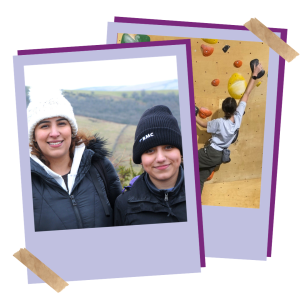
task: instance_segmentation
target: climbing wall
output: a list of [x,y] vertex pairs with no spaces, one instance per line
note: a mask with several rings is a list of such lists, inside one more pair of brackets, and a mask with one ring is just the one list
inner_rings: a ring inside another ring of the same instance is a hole
[[[205,183],[202,195],[202,205],[253,208],[259,208],[260,202],[261,177],[263,150],[264,131],[266,100],[268,64],[269,58],[269,47],[265,44],[261,42],[253,42],[222,40],[218,40],[213,44],[208,43],[200,38],[191,38],[192,55],[195,104],[199,107],[204,106],[211,110],[213,113],[209,120],[221,117],[224,115],[221,108],[222,102],[225,98],[230,96],[228,89],[228,82],[231,76],[235,73],[241,74],[248,84],[251,74],[250,61],[256,58],[260,61],[266,73],[263,77],[257,80],[256,83],[261,82],[260,86],[255,86],[250,95],[240,130],[238,141],[230,146],[231,156],[231,162],[227,164],[222,164],[216,172],[213,178]],[[197,130],[198,148],[202,148],[211,136],[206,130],[197,125]],[[180,39],[180,37],[172,37],[154,36],[150,35],[150,41],[156,41]],[[200,45],[214,47],[213,53],[208,56],[204,56]],[[243,64],[237,68],[233,63],[239,59]],[[211,82],[216,79],[220,81],[216,87]],[[231,46],[225,53],[222,49],[226,45]],[[121,42],[122,34],[118,34],[118,43]],[[134,38],[134,34],[130,35]]]

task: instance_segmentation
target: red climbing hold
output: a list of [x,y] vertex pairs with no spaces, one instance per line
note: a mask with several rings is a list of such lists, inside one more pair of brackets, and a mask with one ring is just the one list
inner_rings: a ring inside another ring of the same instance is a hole
[[242,65],[242,61],[240,60],[238,60],[234,62],[234,66],[237,68],[240,68]]
[[213,177],[215,172],[214,170],[211,174],[206,180],[207,181],[211,180]]
[[199,114],[200,118],[204,119],[212,115],[212,111],[211,111],[208,109],[204,107],[201,107],[199,110]]
[[214,86],[218,86],[220,82],[220,80],[219,79],[215,79],[210,83]]
[[214,49],[213,47],[202,44],[201,47],[203,50],[203,55],[205,56],[209,56],[213,53]]

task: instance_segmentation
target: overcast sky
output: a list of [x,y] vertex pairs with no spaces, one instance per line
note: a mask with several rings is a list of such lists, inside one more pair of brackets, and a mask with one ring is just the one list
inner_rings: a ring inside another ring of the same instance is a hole
[[142,84],[168,80],[177,79],[177,69],[176,56],[167,56],[162,57],[157,57],[113,60],[85,62],[68,63],[25,66],[25,86],[40,86],[63,89],[77,89],[85,87],[110,86],[118,86]]

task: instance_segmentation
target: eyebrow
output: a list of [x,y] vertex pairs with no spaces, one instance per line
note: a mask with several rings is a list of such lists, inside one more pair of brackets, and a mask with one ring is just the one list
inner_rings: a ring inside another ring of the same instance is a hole
[[50,121],[47,121],[44,120],[40,121],[37,125],[37,126],[44,123],[50,123]]
[[69,121],[65,118],[61,118],[57,120],[55,121],[57,122],[65,120],[63,121]]
[[[44,123],[50,123],[50,121],[44,120],[40,121],[37,125],[37,126]],[[58,122],[59,122],[63,120],[67,121],[67,119],[65,118],[61,118],[55,121]]]

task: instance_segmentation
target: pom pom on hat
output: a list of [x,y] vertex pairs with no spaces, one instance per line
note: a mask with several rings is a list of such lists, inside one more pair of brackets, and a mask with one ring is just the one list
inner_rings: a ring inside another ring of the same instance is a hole
[[30,98],[30,102],[27,108],[28,131],[29,143],[33,143],[33,135],[36,125],[42,120],[54,117],[61,117],[66,118],[69,122],[71,126],[73,135],[77,135],[78,128],[76,120],[74,114],[73,109],[70,103],[62,94],[60,90],[56,89],[49,90],[49,88],[39,88],[35,87],[30,89],[29,94]]

